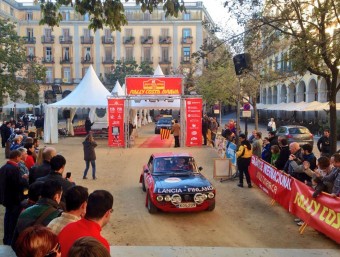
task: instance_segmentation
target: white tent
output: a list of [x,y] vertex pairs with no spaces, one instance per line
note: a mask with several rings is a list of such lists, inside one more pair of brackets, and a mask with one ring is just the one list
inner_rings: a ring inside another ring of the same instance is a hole
[[12,108],[23,109],[31,108],[35,107],[31,104],[25,103],[11,103],[9,104],[8,104],[2,107],[4,109],[14,109]]
[[164,74],[160,66],[161,65],[158,65],[154,72],[154,77],[161,76],[165,77],[164,76]]
[[117,81],[114,87],[111,92],[111,95],[124,96],[125,94],[125,93],[122,88],[118,80]]
[[[55,103],[51,104],[47,106],[45,114],[44,135],[44,143],[58,143],[58,109],[62,108],[65,109],[70,109],[70,121],[72,120],[75,114],[77,108],[90,108],[90,119],[93,118],[93,115],[96,108],[107,108],[107,98],[110,94],[110,93],[101,82],[97,76],[92,66],[90,66],[87,71],[85,75],[79,84],[68,96],[61,100]],[[69,126],[68,130],[70,134],[73,134],[73,127],[71,122],[68,122]]]

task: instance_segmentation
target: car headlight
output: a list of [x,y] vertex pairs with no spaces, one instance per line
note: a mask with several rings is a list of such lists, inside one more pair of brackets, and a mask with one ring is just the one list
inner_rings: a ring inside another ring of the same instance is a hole
[[194,196],[194,200],[196,204],[202,204],[205,200],[207,197],[205,194],[200,193],[196,193]]
[[158,195],[156,199],[158,199],[156,200],[160,202],[163,201],[163,196],[162,195]]
[[209,200],[210,199],[214,198],[215,194],[213,192],[209,192],[207,196],[208,196]]
[[170,195],[166,195],[164,198],[165,201],[167,202],[171,201],[171,196]]
[[175,194],[171,196],[171,200],[172,204],[176,205],[180,203],[181,203],[182,200],[180,195],[179,194]]

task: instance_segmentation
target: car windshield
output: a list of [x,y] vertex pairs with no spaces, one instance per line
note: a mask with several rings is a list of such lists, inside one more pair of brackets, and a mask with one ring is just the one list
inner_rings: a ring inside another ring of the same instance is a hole
[[171,124],[171,120],[169,119],[162,119],[164,120],[160,120],[159,119],[158,124]]
[[196,166],[193,158],[191,157],[165,157],[163,158],[156,158],[154,161],[154,172],[159,173],[180,172],[192,172],[196,170]]
[[303,127],[297,127],[295,128],[289,128],[289,134],[306,134],[310,133],[308,129]]

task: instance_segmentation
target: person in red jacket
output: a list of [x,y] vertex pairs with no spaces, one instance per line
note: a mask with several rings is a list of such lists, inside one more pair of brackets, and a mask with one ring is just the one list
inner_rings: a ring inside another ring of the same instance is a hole
[[70,249],[76,240],[83,237],[90,236],[96,239],[103,244],[104,247],[110,252],[110,248],[109,244],[105,238],[101,236],[101,230],[109,221],[111,216],[113,204],[113,197],[111,193],[105,190],[97,190],[89,195],[88,201],[86,209],[86,213],[85,217],[80,220],[76,222],[71,223],[64,227],[58,235],[59,240],[61,247],[61,257],[67,257]]

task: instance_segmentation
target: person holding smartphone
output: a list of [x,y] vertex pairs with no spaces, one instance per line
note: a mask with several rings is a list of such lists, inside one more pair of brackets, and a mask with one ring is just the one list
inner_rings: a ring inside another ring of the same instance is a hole
[[94,180],[97,179],[96,174],[96,164],[95,162],[96,158],[95,147],[97,147],[97,144],[94,139],[92,134],[90,132],[85,138],[85,139],[82,144],[83,144],[84,156],[85,163],[86,165],[83,176],[83,179],[87,179],[87,171],[88,173],[90,163],[91,163],[92,169],[92,177]]

